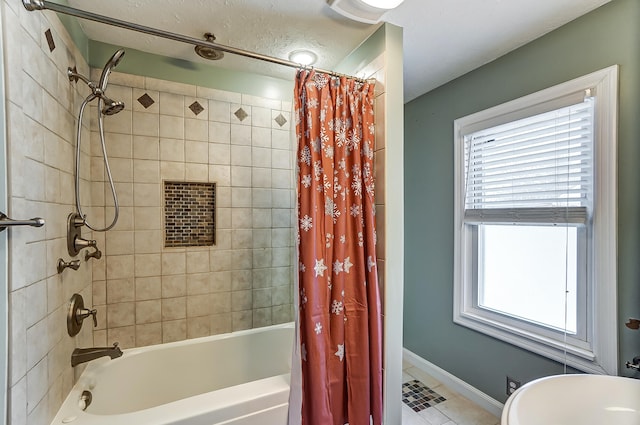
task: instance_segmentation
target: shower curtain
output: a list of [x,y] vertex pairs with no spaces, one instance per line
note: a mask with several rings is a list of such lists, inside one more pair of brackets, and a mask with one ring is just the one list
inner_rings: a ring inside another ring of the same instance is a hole
[[298,245],[297,323],[296,350],[299,356],[294,356],[289,424],[318,425],[357,425],[382,424],[382,325],[375,250],[376,243],[373,162],[374,136],[373,85],[344,77],[337,78],[313,71],[299,70],[294,90],[297,145]]

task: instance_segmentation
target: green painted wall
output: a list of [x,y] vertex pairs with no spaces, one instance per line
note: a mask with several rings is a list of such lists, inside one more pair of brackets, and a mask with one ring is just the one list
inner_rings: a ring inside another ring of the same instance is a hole
[[[153,54],[125,47],[126,52],[116,71],[194,85],[253,95],[267,98],[289,100],[293,93],[293,79],[295,71],[291,70],[291,80],[285,80],[243,71],[225,69],[218,67]],[[91,67],[102,68],[111,55],[120,47],[96,41],[89,40],[89,63]]]
[[[291,99],[293,91],[293,79],[295,71],[291,71],[292,80],[286,80],[253,73],[235,70],[229,70],[214,66],[177,59],[126,48],[126,55],[117,67],[116,71],[166,80],[246,94],[268,98],[287,100]],[[84,57],[91,67],[102,68],[111,55],[120,47],[88,39],[81,27],[77,18],[59,13],[58,16]],[[68,0],[58,0],[53,2],[68,6]]]
[[640,353],[640,332],[628,330],[622,324],[627,317],[640,317],[640,190],[640,64],[640,0],[614,0],[604,6],[494,61],[420,97],[405,105],[405,254],[404,343],[405,347],[500,401],[505,399],[505,374],[525,382],[545,375],[563,373],[560,364],[453,323],[453,120],[615,64],[620,64],[619,85],[618,234],[619,352],[620,374],[630,374],[623,366],[625,361]]
[[384,52],[387,47],[387,39],[386,37],[387,31],[393,31],[394,26],[382,22],[372,35],[365,40],[352,52],[337,65],[335,69],[336,72],[344,73],[350,75],[360,70]]

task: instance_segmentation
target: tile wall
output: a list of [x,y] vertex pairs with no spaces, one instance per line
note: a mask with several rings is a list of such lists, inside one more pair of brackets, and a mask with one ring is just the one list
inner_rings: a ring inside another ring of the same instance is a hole
[[[74,372],[68,362],[74,348],[120,341],[123,346],[145,345],[283,322],[291,320],[292,187],[289,103],[117,73],[111,75],[108,96],[126,102],[127,110],[106,119],[107,143],[121,207],[121,217],[115,229],[105,234],[83,232],[84,237],[97,239],[104,257],[86,262],[81,252],[81,269],[56,274],[57,259],[71,260],[66,250],[66,218],[74,210],[73,177],[76,114],[89,89],[67,81],[66,68],[74,65],[86,76],[90,70],[54,13],[28,13],[18,1],[0,0],[6,71],[9,215],[16,218],[43,216],[46,220],[45,228],[8,230],[10,255],[9,280],[9,424],[48,425],[74,383]],[[217,183],[217,243],[214,247],[163,248],[161,187],[163,180]],[[98,153],[95,105],[87,110],[82,129],[84,144],[82,156],[81,195],[91,221],[102,223],[113,214]],[[67,302],[73,293],[83,294],[86,304],[99,307],[99,329],[94,332],[88,325],[73,339],[65,333]],[[376,146],[377,209],[381,286],[384,268],[384,139]],[[384,92],[377,93],[377,137],[384,137]],[[50,28],[55,48],[51,51],[44,33]]]
[[[110,344],[115,340],[125,347],[154,344],[292,321],[293,183],[290,130],[290,102],[264,98],[113,72],[106,92],[112,99],[125,101],[126,110],[105,118],[106,143],[121,208],[118,224],[109,232],[94,235],[105,255],[93,264],[93,296],[100,320],[93,339],[96,345]],[[209,247],[164,247],[163,181],[216,182],[216,244]],[[99,223],[110,222],[113,212],[110,190],[106,184],[98,139],[97,122],[92,122],[91,168],[93,219]],[[98,78],[101,70],[93,70],[93,77]],[[98,116],[93,105],[91,115]]]
[[[47,222],[43,228],[19,228],[6,231],[9,242],[9,277],[8,282],[9,302],[9,424],[14,425],[48,425],[74,383],[74,370],[69,366],[73,348],[92,345],[92,329],[86,325],[77,337],[69,337],[66,331],[66,316],[68,301],[73,293],[81,293],[88,304],[92,304],[91,267],[83,260],[78,271],[67,270],[58,275],[56,268],[58,259],[70,260],[66,246],[66,216],[74,210],[73,183],[75,132],[75,117],[81,101],[89,92],[85,86],[71,84],[66,76],[67,67],[75,65],[86,76],[89,68],[55,15],[27,12],[19,1],[0,1],[4,47],[5,83],[7,98],[7,149],[9,208],[8,215],[13,218],[43,217]],[[87,149],[82,155],[83,168],[81,190],[86,195],[91,194],[88,181],[90,166]],[[45,33],[50,30],[55,49],[50,50]],[[89,138],[89,121],[85,119],[84,134]]]

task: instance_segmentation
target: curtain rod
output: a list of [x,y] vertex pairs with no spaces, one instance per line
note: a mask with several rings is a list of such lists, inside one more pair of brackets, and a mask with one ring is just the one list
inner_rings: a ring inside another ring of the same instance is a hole
[[76,17],[156,36],[197,46],[200,45],[209,47],[229,53],[294,68],[312,70],[334,76],[352,78],[360,82],[366,82],[366,80],[329,70],[325,70],[307,66],[287,60],[216,43],[158,29],[137,24],[101,15],[44,0],[22,0],[24,6],[28,11],[43,10],[48,10]]

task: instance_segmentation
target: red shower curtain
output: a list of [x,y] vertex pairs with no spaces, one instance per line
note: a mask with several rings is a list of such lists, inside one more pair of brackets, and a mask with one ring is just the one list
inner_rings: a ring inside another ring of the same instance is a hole
[[313,71],[302,70],[297,73],[295,93],[298,177],[297,181],[299,241],[299,332],[302,375],[302,425],[357,425],[382,424],[382,336],[380,299],[377,280],[373,158],[374,140],[373,84],[363,83],[344,77],[333,77]]

